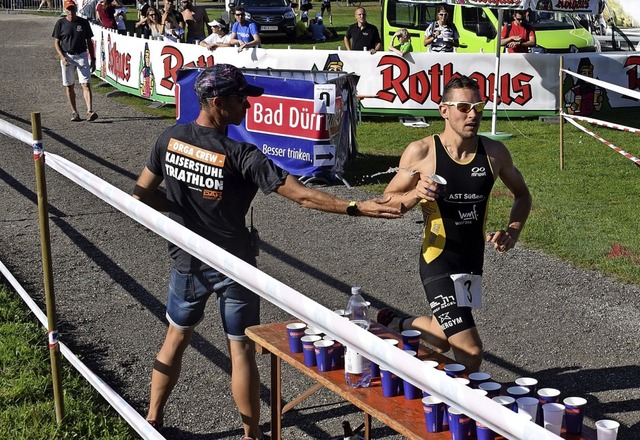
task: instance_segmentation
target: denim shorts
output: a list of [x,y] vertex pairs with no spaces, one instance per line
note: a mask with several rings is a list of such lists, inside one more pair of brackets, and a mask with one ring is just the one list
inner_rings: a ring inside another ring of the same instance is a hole
[[214,269],[193,273],[183,273],[172,267],[170,275],[166,316],[171,324],[180,329],[186,329],[194,327],[203,319],[206,304],[210,296],[215,293],[224,331],[228,339],[243,341],[248,340],[244,332],[247,327],[259,324],[260,306],[260,297],[240,284]]

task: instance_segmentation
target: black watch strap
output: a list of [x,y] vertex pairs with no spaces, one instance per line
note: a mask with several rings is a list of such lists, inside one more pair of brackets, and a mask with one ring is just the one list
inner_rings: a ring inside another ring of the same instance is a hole
[[359,212],[356,201],[351,201],[347,207],[346,212],[349,216],[356,216],[360,213]]

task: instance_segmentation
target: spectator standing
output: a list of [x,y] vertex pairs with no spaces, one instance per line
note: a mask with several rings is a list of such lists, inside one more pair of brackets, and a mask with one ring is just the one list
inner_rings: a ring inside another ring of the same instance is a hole
[[381,41],[378,29],[375,25],[371,24],[366,21],[366,10],[360,7],[355,10],[355,16],[356,22],[348,27],[344,39],[344,43],[347,50],[361,51],[365,49],[369,49],[370,53],[374,54],[381,49]]
[[501,46],[505,46],[508,53],[528,53],[530,48],[534,47],[536,44],[536,37],[534,28],[526,22],[524,11],[516,10],[513,14],[513,22],[503,25],[501,32]]
[[136,27],[143,26],[147,26],[148,30],[148,35],[145,36],[145,38],[152,37],[150,38],[157,39],[164,38],[165,32],[165,26],[162,22],[162,18],[159,11],[154,7],[149,7],[146,11],[147,16],[135,24]]
[[209,18],[205,6],[194,6],[191,0],[182,0],[182,4],[183,8],[182,15],[186,25],[186,43],[195,43],[204,40],[206,35],[206,28],[205,23],[209,23]]
[[200,45],[207,48],[212,51],[219,47],[227,47],[231,46],[230,41],[230,34],[227,33],[227,27],[225,21],[221,19],[219,20],[214,20],[208,23],[212,30],[212,33],[202,41],[200,41]]
[[174,0],[164,0],[164,7],[162,11],[162,22],[165,26],[165,38],[175,42],[182,41],[185,30],[185,24],[184,19],[181,13],[174,8]]
[[308,14],[308,11],[312,9],[313,8],[312,1],[310,0],[300,0],[298,13],[299,12],[300,13],[304,12]]
[[98,21],[100,25],[108,29],[117,29],[116,20],[115,21],[116,6],[120,6],[112,0],[101,0],[96,6],[96,16]]
[[406,28],[400,28],[393,36],[389,46],[389,50],[403,57],[408,53],[412,51],[412,46],[411,39],[409,33]]
[[46,5],[47,8],[50,9],[52,8],[51,4],[51,0],[41,0],[41,1],[37,10],[37,11],[41,11],[44,6]]
[[124,35],[126,35],[127,31],[126,22],[126,8],[123,6],[115,9],[115,16],[116,26],[119,34]]
[[425,47],[428,47],[431,52],[454,52],[454,47],[459,47],[459,34],[455,25],[449,19],[449,13],[446,7],[442,5],[438,7],[437,14],[437,20],[431,23],[427,28],[425,32],[425,37],[423,43]]
[[137,7],[137,21],[135,25],[136,28],[140,27],[142,37],[148,39],[150,35],[150,31],[148,26],[146,22],[147,12],[150,6],[147,0],[137,0],[136,9]]
[[333,25],[332,16],[332,12],[331,1],[333,0],[322,0],[321,9],[321,15],[324,16],[326,10],[327,13],[328,11],[330,25]]
[[[262,95],[263,88],[249,85],[239,69],[227,64],[217,64],[202,71],[195,80],[195,88],[201,111],[192,124],[177,124],[169,128],[159,137],[135,186],[133,196],[159,210],[168,210],[170,218],[252,265],[256,265],[255,252],[244,219],[259,188],[266,194],[274,192],[308,208],[334,213],[377,217],[398,218],[400,210],[385,205],[386,199],[350,202],[321,191],[305,187],[294,177],[278,167],[255,145],[234,141],[226,136],[227,126],[240,124],[251,106],[246,97]],[[207,300],[215,293],[231,359],[231,385],[233,398],[242,417],[244,440],[263,439],[260,427],[260,379],[255,357],[255,345],[245,334],[245,328],[260,323],[260,297],[233,280],[205,264],[176,245],[168,244],[173,263],[169,279],[167,314],[169,325],[165,340],[155,360],[152,372],[148,422],[159,429],[162,425],[165,405],[179,378],[182,359],[196,326],[203,318]],[[186,161],[170,161],[174,143],[185,145],[197,152],[210,154],[190,154]],[[203,182],[216,182],[215,192]],[[163,180],[166,191],[156,191]]]
[[76,105],[76,98],[74,86],[75,82],[75,72],[77,71],[79,81],[81,85],[87,110],[86,121],[94,121],[99,116],[92,109],[92,93],[90,85],[90,77],[95,68],[95,55],[92,40],[93,34],[88,20],[78,16],[76,3],[72,0],[65,0],[64,7],[66,15],[57,21],[52,34],[54,41],[54,47],[60,59],[62,74],[62,83],[65,88],[67,98],[72,110],[71,121],[80,121]]
[[[456,361],[466,366],[470,372],[479,370],[482,360],[482,343],[473,318],[472,310],[481,306],[485,241],[490,243],[501,255],[515,246],[531,210],[531,197],[523,176],[515,166],[508,149],[501,142],[477,135],[484,107],[477,81],[465,76],[450,79],[443,91],[439,111],[445,123],[444,131],[438,135],[431,135],[409,144],[400,158],[399,170],[385,190],[385,195],[392,195],[392,203],[402,208],[403,212],[419,204],[423,213],[424,227],[419,265],[420,275],[432,316],[398,317],[385,308],[379,311],[377,321],[397,330],[416,329],[421,331],[422,337],[439,352],[453,351]],[[488,202],[495,182],[499,177],[513,196],[509,218],[505,229],[484,235]],[[446,185],[438,184],[434,173],[446,180]]]
[[251,20],[246,20],[245,13],[245,9],[242,7],[236,7],[234,13],[235,21],[231,30],[230,44],[238,46],[238,52],[241,52],[243,49],[253,47],[259,47],[261,40],[259,33],[257,24]]

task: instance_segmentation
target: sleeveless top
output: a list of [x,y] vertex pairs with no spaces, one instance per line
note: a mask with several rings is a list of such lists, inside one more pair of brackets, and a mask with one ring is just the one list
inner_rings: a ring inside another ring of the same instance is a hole
[[446,191],[434,202],[425,202],[421,203],[424,220],[424,232],[421,256],[426,264],[425,282],[455,273],[471,273],[481,275],[483,269],[486,218],[488,201],[495,178],[480,136],[476,150],[471,159],[464,163],[453,160],[437,135],[433,137],[436,154],[436,162],[435,173],[447,180]]

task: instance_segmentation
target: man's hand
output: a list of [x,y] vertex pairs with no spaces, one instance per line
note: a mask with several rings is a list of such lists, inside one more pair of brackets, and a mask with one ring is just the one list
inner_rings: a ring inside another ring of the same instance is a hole
[[428,176],[422,176],[421,174],[421,178],[416,185],[416,194],[420,199],[430,201],[434,201],[444,194],[446,186],[440,185],[435,182]]
[[95,58],[92,58],[90,62],[90,70],[92,73],[95,72],[96,68],[96,62]]
[[498,230],[500,231],[487,233],[486,240],[488,243],[492,243],[495,250],[501,254],[503,254],[510,249],[514,247],[518,239],[517,234],[508,232],[503,230]]
[[357,207],[360,215],[364,216],[373,217],[390,218],[390,219],[403,217],[400,209],[389,204],[391,196],[387,195],[378,198],[357,202]]

